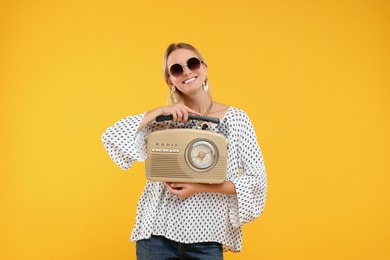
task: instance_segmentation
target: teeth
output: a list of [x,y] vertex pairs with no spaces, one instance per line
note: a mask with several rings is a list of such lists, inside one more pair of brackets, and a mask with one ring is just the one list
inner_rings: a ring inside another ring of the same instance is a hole
[[191,78],[183,82],[186,84],[187,84],[195,80],[197,78],[193,77],[195,78]]

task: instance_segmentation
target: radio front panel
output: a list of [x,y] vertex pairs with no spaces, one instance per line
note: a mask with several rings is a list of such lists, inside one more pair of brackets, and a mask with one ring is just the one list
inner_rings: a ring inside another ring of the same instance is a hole
[[151,133],[146,139],[147,143],[146,176],[149,180],[155,181],[172,182],[214,183],[221,183],[226,180],[227,160],[227,140],[223,135],[207,131],[192,129],[169,129]]

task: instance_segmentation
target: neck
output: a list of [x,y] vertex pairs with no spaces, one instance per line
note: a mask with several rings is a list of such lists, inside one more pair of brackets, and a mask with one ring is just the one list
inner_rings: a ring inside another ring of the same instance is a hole
[[203,116],[207,116],[210,112],[212,108],[213,104],[213,101],[210,97],[210,104],[207,109],[204,113],[202,111],[201,114]]
[[212,101],[211,97],[207,94],[201,97],[197,98],[185,98],[184,103],[189,107],[199,112],[199,114],[203,116],[207,116],[210,112],[212,108],[213,104],[213,99]]

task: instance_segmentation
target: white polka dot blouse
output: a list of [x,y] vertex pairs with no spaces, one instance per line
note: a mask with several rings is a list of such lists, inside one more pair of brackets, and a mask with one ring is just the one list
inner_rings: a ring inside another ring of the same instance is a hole
[[[206,130],[222,134],[229,139],[227,154],[228,159],[227,168],[227,179],[233,182],[236,188],[236,195],[229,195],[218,193],[198,193],[184,200],[170,193],[162,182],[147,181],[143,192],[138,202],[136,220],[130,239],[131,241],[135,241],[148,238],[152,235],[162,235],[169,239],[183,243],[192,243],[213,241],[221,243],[225,251],[242,251],[242,225],[256,219],[263,211],[265,205],[267,186],[266,173],[263,158],[252,123],[244,111],[230,106],[219,125],[212,125]],[[137,115],[130,116],[120,120],[110,127],[103,133],[102,140],[104,146],[111,159],[120,167],[126,170],[130,168],[135,161],[143,161],[147,158],[145,138],[150,132],[171,128],[193,127],[195,123],[185,124],[170,121],[160,122],[152,121],[143,129],[137,130],[145,113]]]

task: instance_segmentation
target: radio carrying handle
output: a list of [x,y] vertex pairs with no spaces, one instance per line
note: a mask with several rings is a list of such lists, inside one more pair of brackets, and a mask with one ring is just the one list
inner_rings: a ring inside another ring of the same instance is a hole
[[[219,118],[213,117],[202,116],[188,115],[188,119],[192,120],[196,120],[210,122],[217,124],[219,124],[220,121]],[[164,116],[165,115],[161,115],[157,117],[156,116],[156,121],[159,122],[160,122],[168,120],[172,120],[173,118],[173,116],[172,115],[168,115]]]

